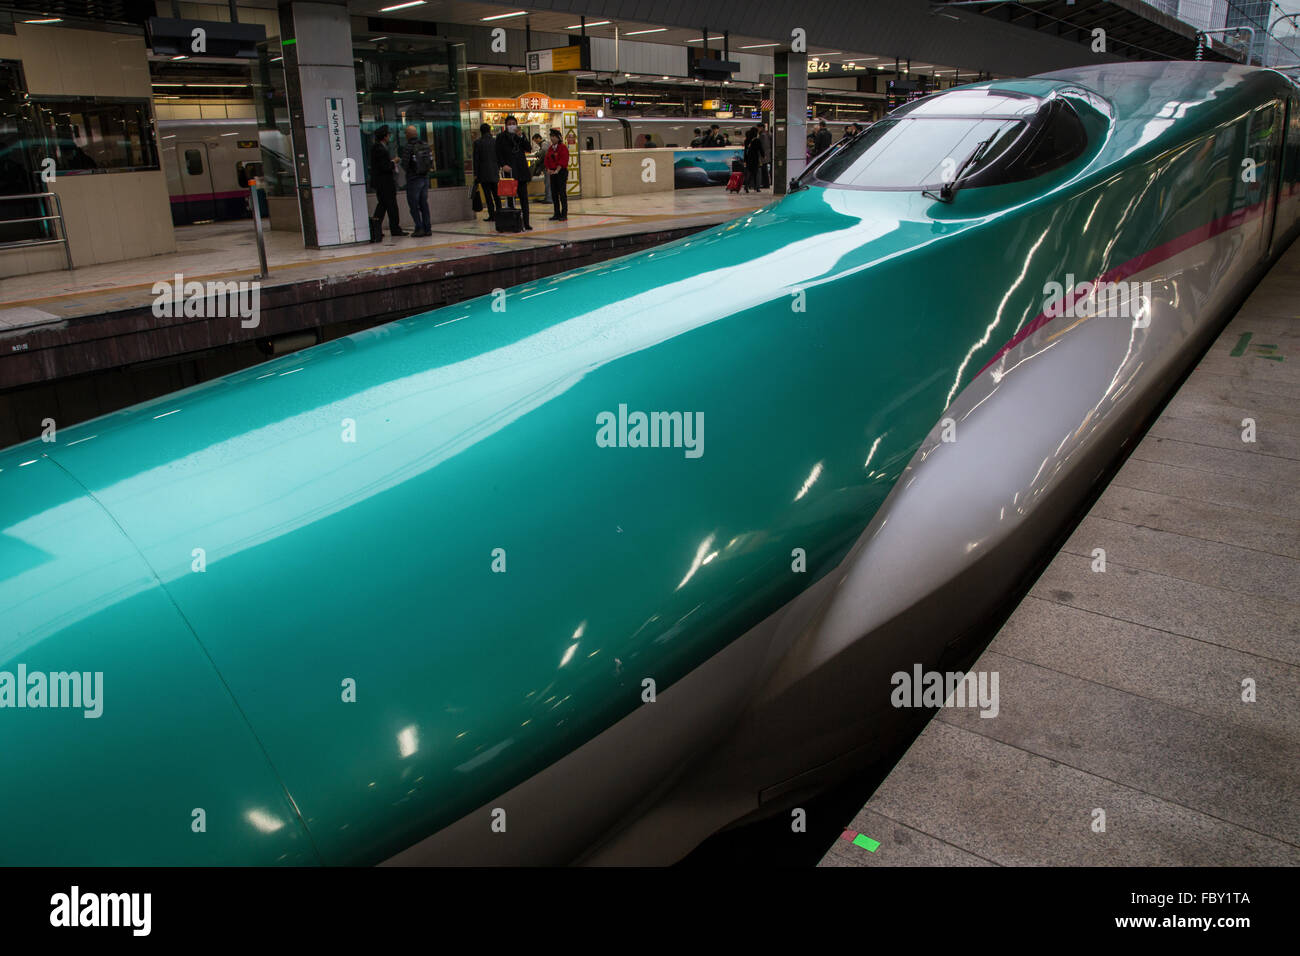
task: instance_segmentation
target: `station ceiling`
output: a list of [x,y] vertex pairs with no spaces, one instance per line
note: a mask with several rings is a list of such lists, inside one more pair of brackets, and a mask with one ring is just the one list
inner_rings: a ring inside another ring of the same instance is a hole
[[[732,52],[762,52],[773,47],[744,50],[745,46],[789,42],[793,27],[805,29],[810,53],[844,50],[846,54],[911,59],[914,72],[933,64],[998,75],[1023,75],[1074,66],[1126,59],[1113,53],[1098,54],[1072,36],[986,15],[973,5],[955,6],[932,0],[800,0],[796,3],[758,0],[528,0],[514,5],[502,0],[432,0],[386,13],[377,12],[404,0],[348,0],[354,14],[522,28],[525,18],[534,30],[566,33],[585,15],[588,21],[616,21],[621,37],[682,45],[699,40],[706,26],[711,37],[729,33]],[[589,34],[613,36],[610,27],[588,27]],[[482,18],[523,11],[529,15],[486,21]],[[1147,6],[1136,0],[1118,0],[1134,6]]]
[[[1194,59],[1197,32],[1194,27],[1141,0],[1042,0],[1038,2],[1002,2],[958,0],[936,0],[935,5],[954,10],[968,10],[986,18],[1090,45],[1094,29],[1104,30],[1108,45],[1122,56],[1139,59]],[[1205,55],[1217,57],[1217,51],[1205,51]]]
[[[537,3],[509,4],[460,0],[429,0],[391,10],[405,0],[349,0],[349,11],[357,16],[410,20],[439,24],[439,34],[456,35],[455,26],[479,28],[503,27],[522,31],[526,22],[533,32],[548,34],[576,34],[582,27],[582,12],[538,9]],[[669,25],[648,20],[626,19],[608,14],[586,14],[586,31],[589,36],[612,39],[616,35],[626,41],[701,47],[706,25],[711,49],[721,49],[726,31],[729,53],[768,55],[782,45],[779,38],[759,35],[751,28],[742,28],[739,32],[724,25],[716,27],[709,17],[684,25]],[[895,54],[862,46],[810,42],[807,53],[833,63],[849,63],[893,70]],[[911,74],[948,76],[958,69],[950,63],[913,58],[909,65],[905,53],[899,57]],[[989,71],[998,75],[1010,75],[1004,71]],[[640,9],[649,6],[642,0]]]

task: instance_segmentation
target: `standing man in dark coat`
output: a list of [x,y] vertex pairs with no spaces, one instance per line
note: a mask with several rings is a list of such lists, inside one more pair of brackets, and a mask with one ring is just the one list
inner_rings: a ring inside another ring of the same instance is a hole
[[496,140],[496,157],[502,176],[513,175],[518,181],[517,189],[523,227],[530,232],[527,186],[531,179],[528,156],[530,151],[525,140],[518,130],[517,120],[512,114],[505,119],[505,127]]
[[396,184],[394,161],[386,148],[390,130],[386,124],[376,130],[370,154],[370,175],[377,197],[377,205],[373,218],[381,223],[385,213],[388,215],[390,234],[395,237],[406,236],[405,231],[401,230],[396,197]]
[[484,196],[484,203],[487,214],[484,220],[490,222],[494,220],[500,201],[497,195],[497,185],[499,177],[499,165],[496,154],[496,143],[491,134],[491,126],[484,122],[480,128],[480,135],[473,145],[473,166],[474,176],[482,188]]
[[767,122],[763,120],[760,124],[759,131],[760,143],[763,153],[760,184],[762,188],[767,188],[771,183],[771,176],[773,156],[773,137]]
[[821,119],[814,140],[814,155],[819,155],[831,146],[832,142],[832,135],[826,124],[825,120]]

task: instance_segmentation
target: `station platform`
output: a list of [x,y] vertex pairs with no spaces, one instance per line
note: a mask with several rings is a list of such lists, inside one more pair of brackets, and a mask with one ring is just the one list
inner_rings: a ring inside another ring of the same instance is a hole
[[[549,222],[552,205],[530,202],[531,233],[499,234],[480,214],[475,221],[435,223],[430,238],[385,237],[380,245],[363,244],[319,250],[304,248],[298,232],[264,230],[269,277],[262,281],[263,289],[291,283],[434,262],[446,262],[491,253],[531,247],[549,247],[568,242],[710,226],[773,201],[771,191],[737,195],[718,187],[621,197],[571,200],[568,222]],[[187,281],[225,281],[251,278],[260,271],[252,219],[175,228],[178,250],[173,254],[0,279],[0,331],[59,320],[132,308],[153,302],[152,284],[181,272]],[[404,197],[398,197],[403,228],[412,228]]]
[[257,313],[249,322],[223,308],[198,308],[199,315],[156,314],[154,286],[160,280],[172,285],[176,274],[206,287],[254,280],[259,267],[251,220],[177,228],[179,249],[175,254],[0,280],[0,448],[37,436],[49,416],[66,426],[263,361],[265,357],[342,337],[367,328],[680,239],[757,209],[774,200],[770,192],[735,195],[719,187],[642,196],[572,201],[567,223],[550,222],[551,205],[532,204],[533,232],[500,235],[484,220],[436,224],[431,238],[385,237],[382,243],[323,250],[304,249],[298,233],[268,232],[268,278],[259,280]]
[[[820,866],[982,865],[1300,865],[1300,309],[1300,244],[1296,242],[1252,293],[971,670],[999,673],[1000,711],[984,719],[975,708],[941,708],[822,859]],[[1105,573],[1092,571],[1094,547],[1106,551]],[[1256,421],[1256,442],[1242,441],[1245,418]]]

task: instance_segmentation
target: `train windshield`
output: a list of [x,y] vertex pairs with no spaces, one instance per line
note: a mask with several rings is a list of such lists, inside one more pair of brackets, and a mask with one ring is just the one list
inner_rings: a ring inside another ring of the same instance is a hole
[[956,180],[964,186],[981,186],[1025,180],[1061,166],[1084,153],[1088,135],[1074,110],[1059,97],[1042,98],[1000,91],[956,91],[908,103],[842,146],[831,151],[805,174],[804,181],[843,188],[877,190],[931,190]]
[[964,172],[968,176],[992,164],[1021,134],[1025,125],[1023,121],[998,118],[946,118],[885,119],[875,124],[857,140],[826,160],[816,171],[816,179],[842,186],[881,189],[920,189],[950,180],[969,155],[986,140],[990,143]]

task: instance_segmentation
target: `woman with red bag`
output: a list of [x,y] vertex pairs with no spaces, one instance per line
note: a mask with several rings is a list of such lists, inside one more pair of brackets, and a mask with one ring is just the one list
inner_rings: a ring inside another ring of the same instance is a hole
[[[509,115],[505,121],[505,128],[498,136],[496,142],[497,161],[500,167],[501,180],[498,185],[498,196],[502,198],[510,196],[510,190],[517,190],[523,230],[530,230],[527,185],[531,178],[527,156],[526,140],[519,134],[516,117]],[[515,182],[513,186],[507,182],[512,175]],[[513,207],[513,196],[509,205]]]

